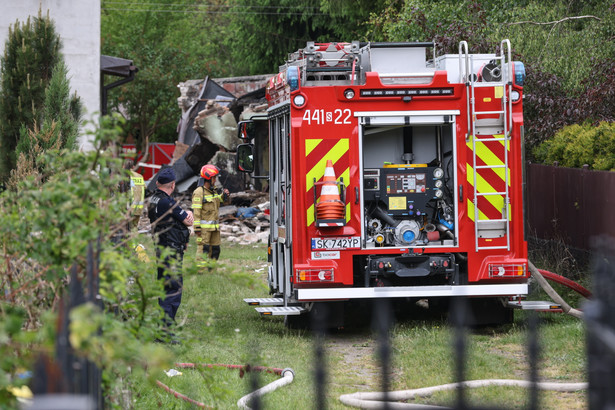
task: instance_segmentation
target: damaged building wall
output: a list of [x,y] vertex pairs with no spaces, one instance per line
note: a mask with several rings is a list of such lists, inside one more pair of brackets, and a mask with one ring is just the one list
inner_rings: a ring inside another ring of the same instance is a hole
[[[237,138],[237,121],[251,119],[258,124],[256,136],[252,142],[255,147],[257,172],[253,175],[266,175],[268,171],[268,142],[267,105],[265,101],[265,85],[271,76],[249,77],[251,84],[239,86],[241,82],[236,79],[223,79],[224,87],[207,78],[200,80],[188,80],[179,84],[180,96],[177,101],[181,113],[175,150],[172,161],[169,165],[173,167],[177,174],[176,194],[183,208],[189,208],[192,191],[196,188],[201,167],[208,163],[216,165],[220,170],[216,185],[226,187],[231,193],[232,206],[222,207],[220,216],[222,236],[230,242],[244,243],[267,242],[269,227],[268,203],[267,182],[263,179],[252,179],[248,174],[236,172],[236,150],[238,145],[247,142]],[[155,191],[156,174],[148,184],[149,193]],[[230,83],[234,92],[241,90],[244,94],[237,96],[230,92]]]
[[[266,116],[266,109],[256,108],[264,102],[264,88],[271,75],[238,77],[214,80],[207,78],[200,80],[188,80],[179,84],[180,96],[177,101],[182,114],[178,129],[178,137],[176,143],[176,150],[172,166],[185,172],[178,176],[178,190],[191,192],[196,186],[200,168],[207,163],[215,164],[220,170],[219,181],[232,192],[237,192],[248,188],[263,189],[264,184],[259,180],[255,185],[250,177],[244,174],[238,175],[235,169],[235,154],[237,146],[244,142],[237,137],[237,121],[245,117],[244,112],[252,113],[263,111]],[[268,138],[261,133],[253,143],[263,151],[258,157],[259,172],[268,170]]]

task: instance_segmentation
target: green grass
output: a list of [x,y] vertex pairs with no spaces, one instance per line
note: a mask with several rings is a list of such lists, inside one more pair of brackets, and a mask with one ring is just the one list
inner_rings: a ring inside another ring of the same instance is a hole
[[[296,375],[293,383],[262,397],[262,406],[268,409],[294,409],[315,408],[314,363],[314,341],[310,331],[285,329],[282,317],[262,317],[242,301],[247,297],[267,297],[266,272],[266,249],[265,245],[241,246],[223,243],[220,263],[210,272],[186,273],[183,300],[177,318],[183,343],[178,346],[168,346],[177,362],[204,363],[244,364],[293,369]],[[403,390],[454,382],[455,372],[452,352],[454,332],[442,318],[422,317],[414,320],[400,318],[391,332],[392,363],[391,390]],[[263,373],[252,373],[240,378],[238,370],[218,369],[180,369],[183,375],[169,378],[164,374],[149,374],[149,379],[139,372],[134,371],[132,401],[135,409],[187,409],[193,406],[173,396],[154,384],[156,379],[191,398],[216,408],[236,408],[236,402],[251,391],[252,375],[256,375],[259,387],[276,380],[279,376]],[[325,340],[327,366],[326,401],[330,409],[346,409],[339,401],[339,395],[361,391],[380,391],[381,381],[377,338],[372,332],[367,318],[363,326],[353,326],[328,335]],[[505,378],[523,379],[528,377],[526,345],[527,331],[525,312],[517,312],[514,324],[495,328],[485,328],[468,332],[466,379]],[[539,339],[541,348],[539,375],[544,381],[586,381],[584,328],[581,322],[571,317],[554,314],[542,314]],[[471,404],[497,406],[507,408],[525,408],[529,394],[521,388],[488,387],[467,392]],[[540,393],[540,406],[547,409],[587,408],[586,393],[546,393]],[[455,393],[438,393],[417,402],[428,404],[454,404]],[[184,264],[192,265],[194,248],[190,247]]]

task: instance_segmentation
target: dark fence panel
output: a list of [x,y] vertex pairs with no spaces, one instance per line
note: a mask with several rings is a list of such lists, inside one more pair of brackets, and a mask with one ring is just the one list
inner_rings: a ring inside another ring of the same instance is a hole
[[615,172],[601,171],[594,171],[533,164],[528,164],[527,169],[527,205],[528,213],[527,217],[532,234],[543,239],[560,239],[574,248],[590,250],[591,238],[602,235],[615,236]]

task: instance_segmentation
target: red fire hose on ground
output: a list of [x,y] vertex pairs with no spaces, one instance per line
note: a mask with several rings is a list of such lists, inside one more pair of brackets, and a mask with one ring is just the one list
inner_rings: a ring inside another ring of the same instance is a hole
[[[528,264],[532,277],[534,277],[543,289],[556,303],[560,304],[564,313],[568,314],[580,319],[583,319],[583,312],[577,309],[572,308],[551,286],[546,279],[547,278],[570,288],[581,294],[587,298],[591,296],[591,293],[584,287],[569,279],[545,270],[540,270],[535,267],[532,262],[528,260]],[[541,272],[546,272],[546,275],[545,275]]]
[[536,269],[541,273],[543,277],[550,280],[563,285],[575,291],[581,295],[586,298],[591,298],[591,292],[587,289],[581,285],[567,278],[545,270],[541,269]]

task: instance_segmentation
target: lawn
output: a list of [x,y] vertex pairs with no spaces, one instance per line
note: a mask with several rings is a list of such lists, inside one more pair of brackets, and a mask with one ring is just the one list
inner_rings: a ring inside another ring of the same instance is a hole
[[[315,339],[310,331],[286,329],[282,317],[262,317],[242,300],[247,297],[267,297],[266,272],[266,249],[265,245],[247,246],[223,244],[220,262],[212,270],[186,276],[183,302],[178,314],[182,344],[168,346],[177,363],[250,365],[293,369],[295,377],[292,383],[264,396],[260,405],[268,409],[315,409],[317,404],[315,369],[318,362]],[[455,331],[443,318],[425,313],[412,305],[395,322],[389,334],[391,361],[388,376],[391,391],[438,385],[455,381],[455,364],[453,350]],[[183,369],[175,367],[182,375],[170,377],[165,374],[149,374],[149,379],[136,371],[131,381],[130,401],[136,409],[187,409],[195,406],[172,395],[155,384],[157,380],[192,399],[215,408],[236,408],[237,401],[246,394],[279,378],[276,374],[250,372],[241,377],[239,371],[225,368]],[[339,395],[361,391],[380,391],[382,381],[378,337],[373,331],[367,314],[351,326],[328,333],[323,340],[325,370],[324,379],[326,407],[333,409],[349,408],[339,401]],[[517,311],[513,325],[467,331],[465,379],[528,379],[529,369],[527,358],[527,314]],[[545,313],[540,315],[539,340],[540,347],[539,378],[546,381],[573,382],[586,381],[585,336],[583,323],[569,316]],[[529,394],[522,388],[487,387],[466,392],[471,405],[523,408],[527,406]],[[587,408],[586,392],[568,393],[541,392],[539,396],[541,409]],[[428,404],[454,404],[455,392],[437,394],[417,402]],[[192,246],[188,252],[185,263],[193,263]]]

